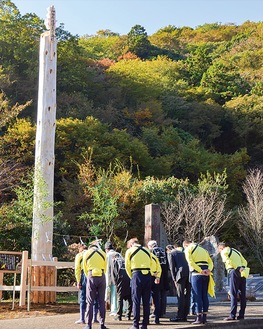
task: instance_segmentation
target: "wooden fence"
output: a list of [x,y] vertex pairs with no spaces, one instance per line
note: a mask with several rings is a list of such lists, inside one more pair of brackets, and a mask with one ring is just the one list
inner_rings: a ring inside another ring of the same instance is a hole
[[[57,286],[57,270],[68,268],[74,269],[74,262],[67,262],[59,261],[55,258],[51,261],[33,261],[28,258],[28,251],[24,251],[21,253],[16,252],[0,251],[0,261],[8,260],[11,264],[10,258],[20,256],[21,259],[19,263],[12,263],[9,267],[2,265],[0,268],[0,297],[2,297],[2,291],[13,291],[13,303],[14,301],[14,292],[20,291],[19,306],[24,306],[26,302],[26,291],[27,295],[28,303],[30,303],[32,292],[33,294],[32,302],[36,302],[43,303],[52,301],[55,302],[56,292],[77,292],[78,290],[76,286],[72,286],[68,287],[64,286]],[[4,273],[14,273],[14,282],[13,286],[3,285],[4,277]],[[16,285],[16,274],[21,273],[20,281],[20,285]],[[34,292],[39,292],[37,299],[34,295]],[[48,298],[45,298],[45,294],[42,292],[47,292]],[[17,264],[14,268],[13,264]],[[32,277],[33,279],[33,285],[32,282]]]

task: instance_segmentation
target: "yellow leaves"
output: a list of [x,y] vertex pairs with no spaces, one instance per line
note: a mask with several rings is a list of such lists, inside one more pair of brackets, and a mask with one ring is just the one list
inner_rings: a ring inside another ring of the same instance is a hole
[[[23,105],[15,104],[15,105],[11,107],[9,104],[9,101],[6,96],[3,92],[0,92],[0,128],[4,127],[7,123],[11,121],[11,119],[16,118],[20,112],[33,103],[30,101],[27,102]],[[1,75],[1,70],[0,72]]]

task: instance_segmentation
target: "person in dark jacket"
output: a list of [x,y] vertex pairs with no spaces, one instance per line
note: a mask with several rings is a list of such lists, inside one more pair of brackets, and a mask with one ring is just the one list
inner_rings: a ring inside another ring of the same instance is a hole
[[191,285],[189,281],[189,268],[187,260],[186,260],[184,252],[180,251],[180,250],[176,248],[167,254],[169,266],[173,282],[174,282],[177,292],[178,303],[178,307],[177,316],[169,319],[171,321],[176,322],[187,321],[187,316],[189,312],[190,305]]
[[162,317],[166,314],[167,296],[167,292],[169,289],[168,271],[169,267],[166,253],[164,249],[158,245],[156,240],[150,240],[148,243],[148,247],[151,252],[157,257],[159,261],[161,266],[162,272],[160,279],[159,287],[160,295],[160,312],[159,316]]
[[125,261],[121,254],[116,252],[116,253],[112,255],[112,276],[114,283],[116,287],[117,295],[117,311],[116,315],[114,319],[118,321],[122,321],[123,309],[123,301],[126,300],[127,302],[127,312],[126,316],[127,320],[130,320],[132,311],[132,301],[131,294],[130,279],[125,269]]

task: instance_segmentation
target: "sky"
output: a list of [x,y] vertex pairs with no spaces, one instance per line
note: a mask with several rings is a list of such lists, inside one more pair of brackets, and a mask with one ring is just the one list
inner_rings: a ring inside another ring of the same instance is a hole
[[246,21],[258,22],[262,21],[263,6],[263,0],[13,0],[12,2],[16,5],[22,15],[29,13],[36,13],[40,18],[45,19],[48,7],[54,5],[56,13],[57,27],[60,23],[64,23],[64,29],[74,35],[95,35],[97,31],[107,29],[122,35],[128,34],[132,27],[138,24],[144,27],[148,35],[152,35],[161,28],[171,25],[178,27],[188,26],[193,28],[206,23],[222,23],[220,24],[233,23],[239,26]]

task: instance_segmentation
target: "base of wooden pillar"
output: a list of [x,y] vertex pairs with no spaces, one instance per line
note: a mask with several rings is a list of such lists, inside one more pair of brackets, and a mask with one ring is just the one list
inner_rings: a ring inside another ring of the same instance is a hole
[[[31,272],[31,287],[37,286],[41,287],[44,286],[51,287],[56,285],[56,267],[52,266],[33,266]],[[50,291],[31,291],[31,297],[30,299],[31,303],[42,304],[55,303],[56,301],[56,292]]]

